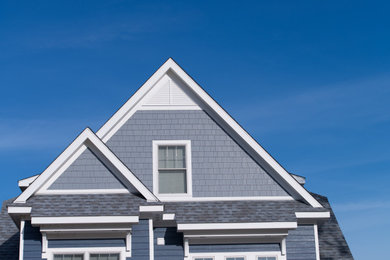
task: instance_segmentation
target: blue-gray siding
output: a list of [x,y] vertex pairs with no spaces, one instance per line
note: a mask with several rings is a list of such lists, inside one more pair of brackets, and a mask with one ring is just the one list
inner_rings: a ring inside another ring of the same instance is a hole
[[280,244],[276,243],[270,243],[268,244],[227,244],[207,245],[209,244],[201,245],[190,245],[190,252],[193,253],[198,253],[227,252],[255,252],[276,251],[280,251]]
[[42,252],[42,239],[41,234],[39,230],[39,228],[31,226],[31,222],[30,221],[26,221],[25,225],[24,234],[24,260],[41,260]]
[[118,131],[107,143],[114,152],[137,176],[148,188],[152,190],[152,140],[191,140],[192,152],[192,167],[193,195],[197,197],[218,196],[284,196],[289,195],[262,168],[204,111],[169,111],[137,111]]
[[98,159],[94,153],[88,148],[73,163],[69,166],[49,188],[50,189],[115,189],[124,188],[124,186],[113,174],[106,166],[102,161]]
[[141,220],[140,219],[139,224],[133,226],[132,229],[132,260],[149,260],[149,225],[148,220]]
[[48,247],[51,248],[72,248],[93,247],[125,247],[125,239],[57,239],[53,240],[48,240]]
[[289,231],[289,233],[286,240],[287,260],[316,260],[315,248],[314,229],[313,225],[299,225],[297,229]]
[[[170,227],[166,228],[154,228],[154,244],[155,260],[180,260],[184,258],[183,239],[183,233],[178,233],[176,227]],[[157,238],[165,238],[165,245],[157,245]]]

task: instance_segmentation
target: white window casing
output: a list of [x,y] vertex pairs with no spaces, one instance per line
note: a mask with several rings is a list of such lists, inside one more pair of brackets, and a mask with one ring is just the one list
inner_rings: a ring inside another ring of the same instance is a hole
[[[178,198],[187,198],[192,197],[192,171],[191,148],[191,140],[154,140],[152,145],[153,153],[153,193],[161,200],[168,200],[173,197]],[[160,180],[159,176],[161,172],[169,168],[159,168],[159,147],[184,147],[184,157],[185,163],[183,168],[176,168],[170,169],[179,173],[181,171],[185,172],[185,177],[186,181],[185,186],[185,192],[179,193],[163,193],[159,191]]]

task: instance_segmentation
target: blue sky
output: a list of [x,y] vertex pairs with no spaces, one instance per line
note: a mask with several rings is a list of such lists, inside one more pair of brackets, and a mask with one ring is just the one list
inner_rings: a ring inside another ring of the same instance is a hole
[[42,172],[57,155],[88,125],[96,131],[168,57],[172,57],[187,71],[289,171],[307,177],[307,189],[329,197],[348,242],[356,259],[383,258],[381,248],[387,248],[390,229],[390,30],[389,3],[370,1],[192,1],[149,2],[127,1],[0,1],[0,160],[2,182],[0,196],[2,200],[18,195],[17,180]]

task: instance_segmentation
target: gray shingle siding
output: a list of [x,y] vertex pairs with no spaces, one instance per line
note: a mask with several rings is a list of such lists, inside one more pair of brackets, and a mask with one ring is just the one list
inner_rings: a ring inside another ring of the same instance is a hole
[[23,252],[24,256],[24,260],[41,260],[42,258],[42,237],[38,227],[32,227],[30,221],[26,221],[25,223],[24,236],[24,248]]
[[134,260],[149,260],[149,224],[148,220],[141,220],[140,219],[139,224],[133,226],[132,229],[132,255],[131,259]]
[[290,230],[286,239],[287,260],[316,260],[315,244],[314,231],[314,225],[299,225],[296,230]]
[[93,152],[88,148],[69,166],[49,188],[49,190],[58,189],[58,190],[67,189],[117,189],[124,188],[124,186],[113,174],[106,166],[103,162],[99,160]]
[[[155,260],[172,260],[176,259],[178,260],[184,258],[183,237],[183,233],[178,233],[176,227],[170,227],[166,228],[154,228],[154,244]],[[165,245],[157,245],[157,238],[165,238]]]
[[288,196],[287,192],[282,188],[207,114],[203,111],[170,111],[161,110],[157,111],[137,111],[118,131],[107,143],[110,148],[137,176],[152,191],[152,140],[191,140],[192,154],[193,197],[224,196]]
[[48,240],[48,248],[73,248],[92,247],[125,247],[125,239],[55,239],[53,240]]
[[224,252],[258,252],[275,251],[279,252],[280,250],[280,245],[277,243],[270,243],[268,244],[218,244],[208,245],[210,244],[204,245],[190,245],[190,249],[189,247],[191,253],[201,253]]

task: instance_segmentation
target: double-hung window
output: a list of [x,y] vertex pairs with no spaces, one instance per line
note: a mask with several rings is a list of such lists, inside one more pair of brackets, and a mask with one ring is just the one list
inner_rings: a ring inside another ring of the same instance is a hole
[[84,254],[86,253],[82,254],[55,254],[54,253],[53,260],[120,260],[120,254],[118,253],[90,253]]
[[55,260],[84,260],[84,255],[82,254],[55,254],[53,258]]
[[191,154],[190,141],[153,141],[153,151],[154,161],[153,163],[154,181],[153,185],[155,194],[162,196],[180,195],[185,196],[189,196],[192,194],[191,179]]

